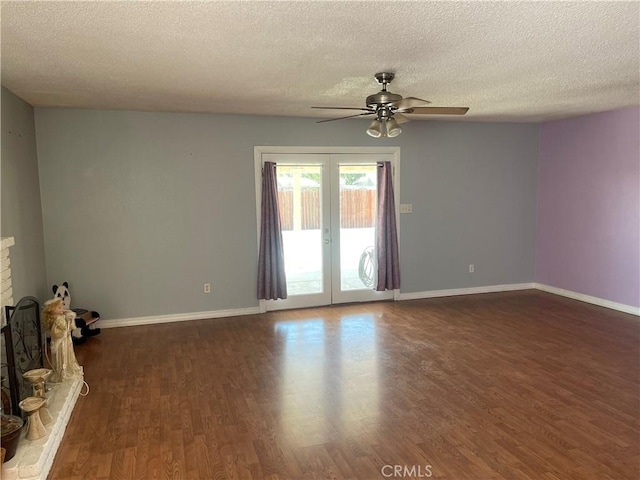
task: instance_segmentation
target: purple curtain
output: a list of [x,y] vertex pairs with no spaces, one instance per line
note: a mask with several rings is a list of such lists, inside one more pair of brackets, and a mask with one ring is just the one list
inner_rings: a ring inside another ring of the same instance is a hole
[[287,298],[286,280],[284,262],[284,251],[278,202],[276,168],[276,164],[271,162],[265,162],[263,166],[262,187],[261,224],[258,275],[258,299],[274,300]]
[[378,164],[377,177],[377,232],[376,239],[377,273],[376,291],[391,290],[400,288],[399,257],[398,252],[397,233],[394,195],[392,181],[392,167],[390,162],[382,162]]

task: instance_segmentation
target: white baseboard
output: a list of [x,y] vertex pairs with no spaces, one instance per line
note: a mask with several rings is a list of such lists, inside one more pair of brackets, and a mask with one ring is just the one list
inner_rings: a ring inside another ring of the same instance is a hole
[[427,291],[423,292],[403,293],[399,294],[399,300],[406,300],[432,298],[462,295],[502,292],[531,289],[535,289],[562,296],[631,314],[640,316],[640,308],[595,297],[538,283],[525,283],[521,284],[510,284],[454,289]]
[[[406,293],[400,293],[395,299],[401,301],[419,299],[501,292],[535,289],[616,310],[635,315],[640,317],[640,308],[610,301],[538,283],[523,283],[519,284],[510,284],[451,289]],[[108,320],[104,319],[100,321],[100,328],[111,328],[144,325],[217,318],[259,314],[264,313],[259,306],[246,308],[175,314],[117,319]]]
[[636,307],[611,301],[592,296],[587,295],[563,289],[539,283],[534,283],[533,288],[550,293],[593,304],[603,307],[635,315],[640,317],[640,307]]
[[[140,317],[117,319],[101,319],[98,325],[101,328],[114,328],[132,326],[147,325],[176,322],[247,315],[263,313],[267,311],[259,306],[255,307],[199,312]],[[487,286],[457,289],[399,294],[394,300],[404,300],[450,296],[509,291],[531,289],[535,288],[533,283],[515,284]]]
[[233,309],[175,314],[117,319],[102,319],[98,324],[100,328],[110,328],[156,324],[196,320],[247,315],[251,315],[260,313],[260,307],[251,307],[247,308]]
[[430,298],[464,295],[501,292],[521,290],[534,289],[535,287],[533,283],[523,283],[521,284],[513,284],[497,285],[474,287],[454,289],[448,289],[408,293],[400,293],[398,300],[408,300]]

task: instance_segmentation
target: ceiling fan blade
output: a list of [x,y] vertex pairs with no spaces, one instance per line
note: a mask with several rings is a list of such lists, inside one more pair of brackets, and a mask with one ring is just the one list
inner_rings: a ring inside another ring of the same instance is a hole
[[374,112],[365,112],[367,113],[363,113],[352,115],[336,118],[322,120],[315,122],[318,123],[322,123],[327,122],[344,119],[361,116],[366,115],[371,115],[376,113]]
[[409,122],[410,120],[409,118],[399,113],[395,113],[393,116],[393,117],[399,125],[400,124],[401,124]]
[[331,107],[317,106],[313,106],[309,108],[320,109],[333,109],[352,110],[360,110],[369,111],[371,110],[367,108],[353,107]]
[[404,109],[416,107],[427,104],[432,102],[414,97],[407,97],[395,102],[391,103],[391,106],[395,106],[399,109]]
[[462,115],[466,114],[470,107],[416,107],[401,111],[402,113],[411,114],[425,114],[438,115],[436,114],[445,115]]

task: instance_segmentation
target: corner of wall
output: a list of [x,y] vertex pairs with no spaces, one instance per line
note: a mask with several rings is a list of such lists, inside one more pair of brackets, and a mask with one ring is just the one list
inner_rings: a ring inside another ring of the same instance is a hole
[[33,107],[3,86],[1,92],[2,142],[0,151],[2,164],[1,188],[2,218],[0,228],[3,236],[15,237],[15,245],[12,249],[11,256],[13,295],[15,301],[24,296],[35,296],[39,298],[46,293],[46,269],[44,251],[43,223],[36,141],[34,111]]

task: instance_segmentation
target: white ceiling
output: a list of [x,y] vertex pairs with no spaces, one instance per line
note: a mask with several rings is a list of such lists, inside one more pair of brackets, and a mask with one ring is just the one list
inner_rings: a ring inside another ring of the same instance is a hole
[[[342,116],[344,112],[311,110],[312,105],[364,106],[365,97],[379,90],[373,74],[380,71],[396,72],[390,91],[431,100],[433,106],[469,106],[469,113],[462,119],[476,121],[539,122],[640,104],[640,2],[417,2],[375,1],[149,2],[11,2],[2,0],[2,84],[33,106],[154,111],[205,112],[306,117]],[[421,116],[430,120],[444,117]]]

